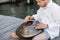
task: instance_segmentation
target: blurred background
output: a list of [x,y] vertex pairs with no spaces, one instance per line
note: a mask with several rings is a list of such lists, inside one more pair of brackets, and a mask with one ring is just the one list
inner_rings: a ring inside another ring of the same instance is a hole
[[[4,15],[16,17],[24,19],[27,15],[32,15],[36,13],[39,7],[39,5],[38,7],[35,0],[0,0],[0,15]],[[52,0],[59,5],[60,5],[60,0]]]

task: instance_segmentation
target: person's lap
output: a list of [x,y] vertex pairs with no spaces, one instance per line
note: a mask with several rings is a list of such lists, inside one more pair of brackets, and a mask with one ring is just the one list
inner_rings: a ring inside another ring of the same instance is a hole
[[50,36],[49,36],[48,32],[44,31],[44,32],[32,38],[34,39],[31,40],[48,40]]

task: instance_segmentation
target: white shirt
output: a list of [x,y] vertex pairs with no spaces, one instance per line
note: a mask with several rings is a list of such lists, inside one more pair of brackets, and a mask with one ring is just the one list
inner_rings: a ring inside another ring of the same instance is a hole
[[60,6],[59,6],[53,2],[52,1],[45,7],[40,7],[38,11],[37,10],[37,14],[36,14],[31,17],[34,17],[34,19],[39,21],[40,22],[44,22],[42,23],[48,24],[48,27],[50,28],[46,28],[45,31],[47,31],[49,34],[51,38],[52,39],[58,36],[59,36],[59,32],[60,22]]

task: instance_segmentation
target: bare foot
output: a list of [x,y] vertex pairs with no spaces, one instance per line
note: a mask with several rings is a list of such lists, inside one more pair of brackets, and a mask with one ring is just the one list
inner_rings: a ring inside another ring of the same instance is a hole
[[10,35],[12,38],[20,38],[13,32],[11,32]]

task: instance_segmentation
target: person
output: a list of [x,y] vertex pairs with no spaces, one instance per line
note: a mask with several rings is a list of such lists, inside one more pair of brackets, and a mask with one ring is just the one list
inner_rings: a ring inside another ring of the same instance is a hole
[[[38,21],[39,21],[39,22],[36,27],[38,28],[36,29],[44,29],[44,32],[32,38],[32,40],[45,40],[49,39],[49,36],[52,40],[53,39],[59,36],[59,32],[60,22],[60,6],[55,3],[51,0],[36,0],[36,1],[40,8],[37,10],[37,14],[30,16],[25,17],[25,21],[24,19],[25,22],[32,21],[34,19]],[[13,37],[17,37],[17,35],[15,33],[11,33],[12,38],[14,34],[15,36]]]

